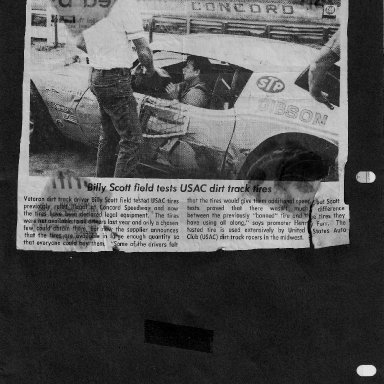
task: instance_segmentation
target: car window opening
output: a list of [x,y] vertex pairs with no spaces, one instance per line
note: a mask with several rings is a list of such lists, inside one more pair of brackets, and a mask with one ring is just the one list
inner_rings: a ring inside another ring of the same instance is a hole
[[[339,106],[340,104],[340,68],[338,65],[334,64],[327,73],[327,75],[322,85],[322,91],[326,93],[329,101],[334,105]],[[296,85],[309,92],[308,78],[309,72],[309,67],[307,67],[298,77],[295,82]]]
[[[221,110],[233,108],[236,101],[240,95],[252,74],[250,70],[221,61],[209,59],[209,71],[205,72],[200,75],[201,80],[206,84],[206,89],[209,100],[205,109]],[[170,99],[169,95],[166,93],[165,88],[169,83],[177,84],[183,82],[183,70],[188,55],[171,52],[159,51],[154,53],[154,58],[155,66],[165,71],[162,76],[158,76],[153,79],[145,79],[139,71],[139,75],[135,74],[139,64],[134,67],[132,84],[135,92],[162,99]]]

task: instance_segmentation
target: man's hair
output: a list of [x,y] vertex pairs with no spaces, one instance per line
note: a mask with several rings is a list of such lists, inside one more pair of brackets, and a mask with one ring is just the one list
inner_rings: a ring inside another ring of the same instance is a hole
[[199,56],[195,56],[191,55],[192,56],[188,56],[186,62],[187,62],[191,61],[193,64],[193,68],[196,70],[200,70],[200,73],[203,74],[209,73],[211,65],[208,59],[204,57]]

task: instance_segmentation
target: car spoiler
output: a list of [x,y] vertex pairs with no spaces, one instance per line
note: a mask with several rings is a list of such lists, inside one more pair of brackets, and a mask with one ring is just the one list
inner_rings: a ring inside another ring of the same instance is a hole
[[319,45],[325,44],[328,40],[337,30],[339,26],[335,25],[291,24],[275,22],[236,20],[225,20],[205,18],[184,17],[180,17],[161,15],[154,16],[148,19],[144,20],[144,29],[149,32],[149,39],[151,43],[153,39],[153,33],[165,33],[184,34],[199,33],[228,34],[263,37],[280,40],[302,43],[311,43]]

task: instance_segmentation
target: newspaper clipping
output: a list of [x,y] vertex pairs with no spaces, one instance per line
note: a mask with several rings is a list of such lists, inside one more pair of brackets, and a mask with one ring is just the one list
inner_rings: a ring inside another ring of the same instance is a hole
[[349,243],[349,209],[344,203],[344,169],[347,159],[348,108],[347,101],[347,0],[246,0],[242,1],[140,0],[30,0],[27,4],[25,51],[23,127],[19,172],[17,248],[26,250],[151,252],[237,250],[241,249],[326,247]]

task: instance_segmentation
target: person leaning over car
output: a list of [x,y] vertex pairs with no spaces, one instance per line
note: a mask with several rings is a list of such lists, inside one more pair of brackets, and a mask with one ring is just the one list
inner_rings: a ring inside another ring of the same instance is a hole
[[165,87],[165,90],[172,99],[176,99],[185,104],[193,105],[194,106],[204,108],[208,107],[210,96],[209,86],[202,80],[201,75],[209,73],[210,63],[207,58],[196,56],[188,56],[184,67],[183,68],[183,75],[184,81],[178,84],[170,83]]
[[[140,63],[145,67],[147,76],[152,76],[154,70],[152,53],[145,38],[140,13],[135,0],[117,0],[107,16],[83,32],[77,39],[76,43],[77,47],[88,53],[92,68],[90,82],[91,89],[98,101],[101,114],[101,121],[102,125],[97,156],[96,177],[137,177],[136,169],[140,159],[140,153],[142,141],[142,134],[137,109],[137,105],[131,86],[131,76],[130,69],[135,59],[131,42],[135,45]],[[117,143],[119,147],[116,161],[115,155]]]
[[313,98],[322,103],[326,104],[328,107],[333,108],[328,99],[326,94],[321,90],[324,79],[325,80],[327,72],[336,62],[340,60],[340,30],[338,30],[321,49],[316,57],[310,65],[308,79],[309,91]]

